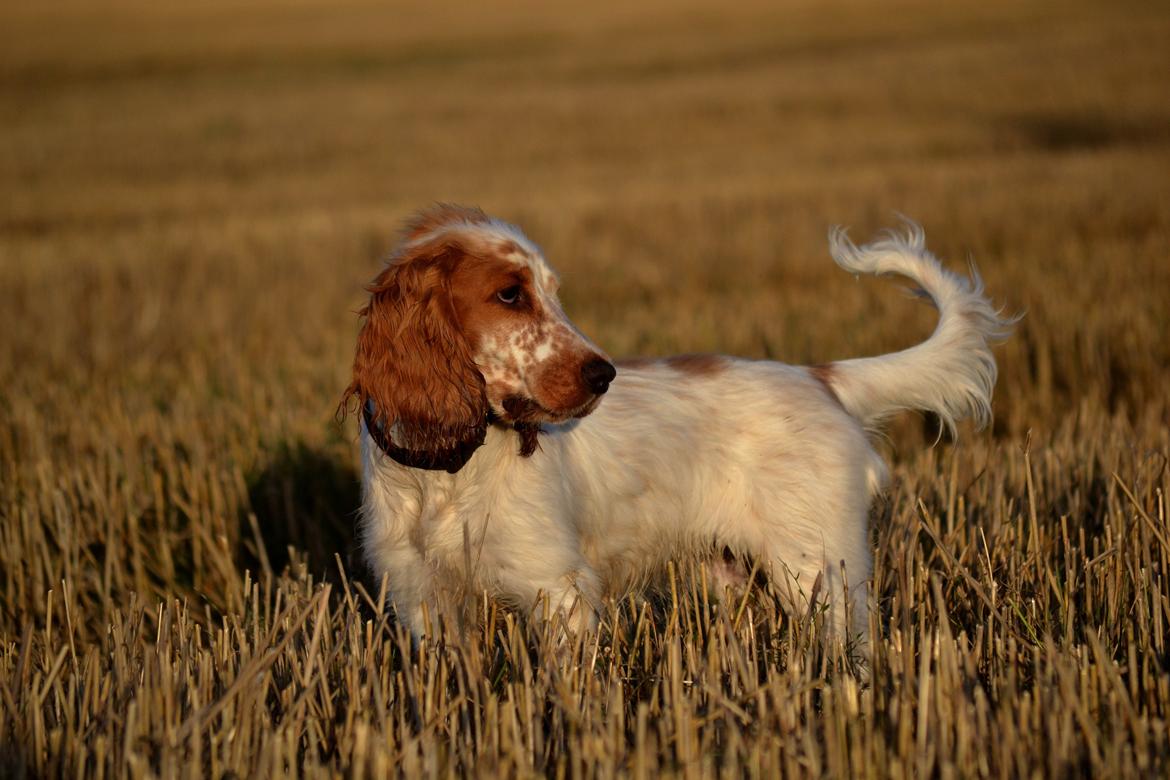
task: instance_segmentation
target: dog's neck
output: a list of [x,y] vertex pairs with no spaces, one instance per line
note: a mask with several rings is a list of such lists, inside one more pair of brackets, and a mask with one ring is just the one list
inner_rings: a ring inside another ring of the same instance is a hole
[[418,450],[401,447],[393,442],[392,437],[384,424],[376,420],[372,401],[362,408],[364,422],[371,439],[383,453],[396,462],[406,467],[431,471],[444,471],[454,474],[461,470],[484,443],[488,426],[516,431],[519,439],[519,456],[530,457],[539,447],[538,436],[541,430],[538,423],[510,423],[499,420],[495,413],[489,410],[483,426],[471,438],[452,447],[436,451]]

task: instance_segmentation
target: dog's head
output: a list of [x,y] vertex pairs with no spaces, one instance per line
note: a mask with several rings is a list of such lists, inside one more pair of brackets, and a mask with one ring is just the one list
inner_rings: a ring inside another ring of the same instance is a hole
[[355,399],[378,443],[400,461],[423,467],[457,470],[481,442],[490,418],[516,427],[522,434],[521,453],[528,455],[534,450],[537,425],[586,416],[596,407],[616,373],[611,361],[568,320],[557,298],[558,279],[539,251],[517,228],[489,217],[477,209],[441,205],[416,217],[408,226],[403,242],[368,289],[371,298],[361,312],[365,319],[358,338],[351,382],[342,401],[343,410]]

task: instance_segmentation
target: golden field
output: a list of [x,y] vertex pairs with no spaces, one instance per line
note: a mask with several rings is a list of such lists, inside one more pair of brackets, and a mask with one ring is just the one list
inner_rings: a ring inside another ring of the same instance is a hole
[[[0,16],[0,776],[641,776],[1152,776],[1170,771],[1170,404],[1170,9],[1159,3],[621,3],[603,0],[571,13],[538,2],[475,6],[341,2],[127,3],[5,4]],[[355,547],[356,429],[334,419],[352,353],[362,292],[408,214],[436,199],[474,204],[523,226],[562,273],[566,310],[611,355],[716,351],[802,363],[899,349],[929,334],[933,315],[885,281],[848,279],[826,255],[828,227],[845,223],[860,241],[907,215],[924,224],[929,246],[953,266],[976,262],[995,301],[1025,318],[1002,347],[993,428],[937,444],[930,422],[901,419],[885,443],[895,480],[874,511],[870,675],[818,640],[817,615],[783,615],[765,594],[716,599],[691,561],[680,561],[666,592],[611,604],[604,632],[557,651],[546,627],[480,599],[473,628],[434,631],[417,649],[393,625]]]

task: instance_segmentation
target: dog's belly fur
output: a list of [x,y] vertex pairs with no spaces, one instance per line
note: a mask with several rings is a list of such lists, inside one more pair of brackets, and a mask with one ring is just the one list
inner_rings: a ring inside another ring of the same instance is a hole
[[[421,630],[419,604],[456,584],[527,606],[542,592],[561,605],[578,593],[595,608],[603,595],[620,596],[670,560],[724,548],[758,561],[779,592],[790,594],[795,607],[808,597],[818,575],[824,573],[820,594],[830,602],[832,627],[846,629],[844,603],[852,601],[855,621],[865,618],[864,595],[871,564],[867,516],[872,497],[885,481],[886,468],[860,425],[806,369],[774,363],[721,358],[684,382],[668,361],[621,369],[604,400],[591,417],[547,428],[533,457],[518,456],[516,434],[496,427],[462,471],[452,474],[409,470],[384,457],[363,432],[364,484],[362,543],[375,574],[388,576],[391,598],[414,632]],[[623,430],[617,440],[604,431]]]

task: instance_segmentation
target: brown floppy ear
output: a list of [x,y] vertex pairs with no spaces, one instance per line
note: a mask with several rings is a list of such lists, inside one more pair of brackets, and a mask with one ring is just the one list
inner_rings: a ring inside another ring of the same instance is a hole
[[354,398],[374,441],[395,460],[413,467],[457,471],[484,440],[489,409],[484,379],[471,358],[470,348],[457,323],[449,288],[450,272],[465,253],[449,239],[406,249],[396,256],[368,288],[370,301],[359,313],[366,318],[358,337],[351,382],[342,400],[342,414]]

